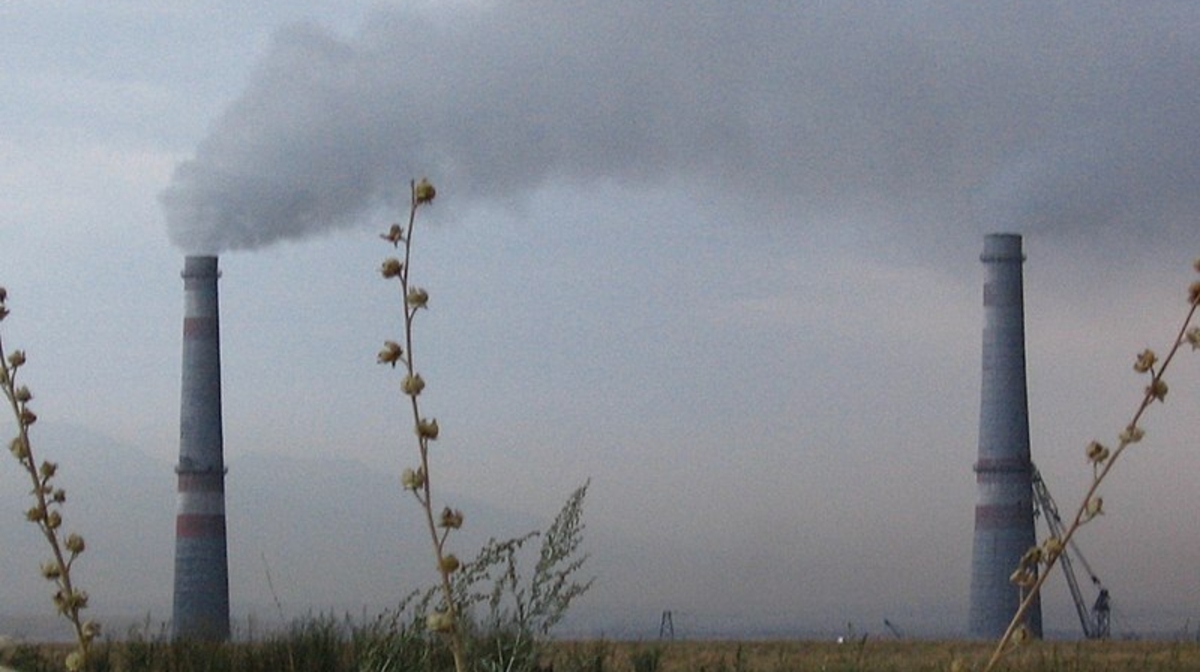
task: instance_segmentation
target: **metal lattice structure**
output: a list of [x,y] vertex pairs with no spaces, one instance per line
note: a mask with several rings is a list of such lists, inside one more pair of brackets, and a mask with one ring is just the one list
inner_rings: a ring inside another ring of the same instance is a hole
[[[1089,639],[1110,639],[1110,594],[1082,553],[1073,537],[1060,557],[1060,564],[1085,637]],[[1065,537],[1066,527],[1059,513],[1056,503],[1039,471],[1034,465],[1032,483],[1035,497],[1036,511],[1040,513],[1049,531],[1050,536],[1061,539]],[[1089,610],[1085,600],[1074,567],[1076,560],[1083,567],[1097,592],[1097,598]]]

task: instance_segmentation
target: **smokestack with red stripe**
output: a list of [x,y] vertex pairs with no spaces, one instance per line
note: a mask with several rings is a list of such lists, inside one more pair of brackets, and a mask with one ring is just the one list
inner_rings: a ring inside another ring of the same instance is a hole
[[[987,234],[981,260],[985,265],[981,397],[978,454],[975,470],[979,498],[975,511],[974,543],[970,598],[969,631],[972,637],[992,639],[1002,636],[1018,608],[1022,590],[1009,580],[1026,551],[1036,544],[1032,497],[1032,477],[1025,358],[1022,265],[1024,261],[1021,236],[1013,234]],[[1023,620],[1033,636],[1042,636],[1041,604],[1034,603]]]
[[178,497],[173,614],[173,636],[178,639],[226,640],[230,633],[227,549],[225,509],[218,296],[218,259],[214,256],[187,256],[182,274],[185,291],[185,309],[183,333],[179,464],[176,469],[178,477]]

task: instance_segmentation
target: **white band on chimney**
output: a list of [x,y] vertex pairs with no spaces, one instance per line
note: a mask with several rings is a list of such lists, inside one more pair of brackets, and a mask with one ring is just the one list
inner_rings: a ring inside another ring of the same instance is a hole
[[177,515],[225,515],[225,500],[223,492],[190,492],[184,491],[177,494]]

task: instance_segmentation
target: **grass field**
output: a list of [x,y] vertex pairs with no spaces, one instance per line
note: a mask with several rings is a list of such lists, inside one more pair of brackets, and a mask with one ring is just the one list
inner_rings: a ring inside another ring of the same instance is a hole
[[[555,671],[580,670],[590,672],[765,672],[850,671],[906,672],[980,669],[991,651],[993,643],[957,641],[871,640],[848,643],[801,641],[686,641],[639,643],[617,642],[567,642],[555,644],[552,658]],[[1166,671],[1200,670],[1200,642],[1174,642],[1122,641],[1118,642],[1033,642],[1010,654],[1000,669],[1019,671],[1107,671],[1128,670]]]
[[[543,655],[539,669],[557,672],[821,672],[963,672],[980,669],[992,648],[989,642],[898,640],[862,640],[843,644],[821,641],[702,641],[632,642],[599,640],[550,642]],[[93,669],[132,672],[146,671],[179,672],[194,670],[350,671],[367,672],[380,668],[365,661],[356,647],[362,644],[310,632],[297,637],[249,644],[197,645],[142,642],[103,642],[98,651],[101,655]],[[1094,672],[1140,671],[1155,672],[1200,670],[1200,643],[1140,641],[1082,642],[1032,642],[1009,655],[999,669],[1015,672]],[[23,652],[0,651],[0,659],[20,672],[61,671],[61,660],[71,647],[63,646],[26,647]],[[390,670],[403,669],[407,672],[430,672],[453,669],[448,660],[430,666],[428,659],[418,668],[384,666]],[[527,666],[518,666],[511,672],[531,672]]]

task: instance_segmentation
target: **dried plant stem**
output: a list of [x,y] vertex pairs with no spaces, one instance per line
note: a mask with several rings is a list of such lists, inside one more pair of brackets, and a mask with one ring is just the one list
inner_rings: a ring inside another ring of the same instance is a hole
[[1026,614],[1040,592],[1041,588],[1077,530],[1097,515],[1092,509],[1099,488],[1125,450],[1141,438],[1140,422],[1148,409],[1157,400],[1161,401],[1166,390],[1163,377],[1170,364],[1183,344],[1189,341],[1188,330],[1200,304],[1200,297],[1193,292],[1190,307],[1169,351],[1159,368],[1155,370],[1152,363],[1147,366],[1152,378],[1133,416],[1120,435],[1119,441],[1112,453],[1094,473],[1092,483],[1083,497],[1074,517],[1057,545],[1060,551],[1046,556],[1044,569],[1039,572],[1035,582],[1025,592],[1018,608],[982,672],[990,672],[1013,646],[1014,638],[1022,626]]
[[[447,513],[443,513],[440,521],[435,517],[429,453],[431,441],[437,438],[437,422],[427,420],[421,414],[419,395],[424,384],[415,367],[414,350],[414,322],[417,311],[424,307],[428,296],[425,291],[412,285],[409,276],[414,228],[418,207],[432,201],[434,192],[432,185],[423,180],[410,183],[410,207],[406,226],[396,225],[383,237],[397,246],[402,243],[404,248],[403,259],[385,261],[384,276],[399,279],[404,321],[404,344],[401,352],[385,350],[380,355],[380,362],[403,363],[406,375],[403,389],[409,398],[413,421],[418,441],[419,467],[415,473],[406,473],[404,486],[411,490],[421,506],[440,577],[440,586],[446,610],[427,625],[430,629],[443,633],[449,642],[457,672],[466,672],[465,644],[461,629],[461,613],[455,601],[451,575],[458,567],[458,559],[445,549],[450,531],[461,525],[461,513],[448,511],[452,520],[446,521]],[[387,266],[392,261],[400,261],[397,265]],[[458,519],[457,525],[452,521],[456,514]]]
[[[0,337],[0,385],[9,403],[9,408],[17,423],[18,435],[11,441],[10,449],[30,478],[34,504],[26,513],[27,520],[36,524],[50,547],[53,559],[40,567],[44,578],[54,583],[57,589],[53,599],[57,609],[71,624],[78,646],[77,650],[69,655],[66,662],[68,670],[84,670],[88,664],[92,642],[99,632],[99,625],[91,621],[84,621],[81,613],[88,605],[87,593],[76,588],[71,575],[73,563],[85,549],[83,538],[76,534],[61,537],[62,514],[61,507],[66,498],[65,491],[51,484],[58,467],[54,462],[37,462],[28,431],[38,418],[27,406],[33,395],[26,386],[17,384],[18,372],[25,364],[25,355],[20,349],[7,355]],[[0,321],[10,313],[4,303],[8,293],[0,286]]]

